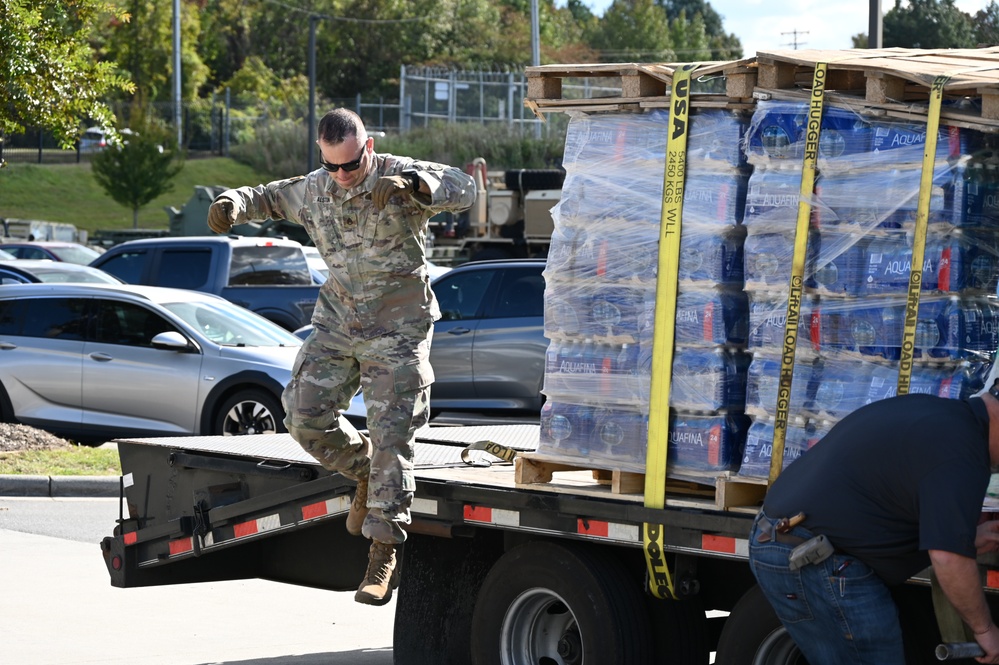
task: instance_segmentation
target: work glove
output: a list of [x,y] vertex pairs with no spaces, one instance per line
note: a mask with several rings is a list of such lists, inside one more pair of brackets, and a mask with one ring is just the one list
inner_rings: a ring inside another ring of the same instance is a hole
[[210,205],[207,222],[209,227],[213,232],[221,234],[228,233],[233,225],[234,221],[233,213],[234,209],[233,203],[230,199],[218,198]]
[[390,175],[380,177],[376,182],[371,193],[371,199],[376,209],[381,210],[386,206],[390,198],[399,194],[412,194],[413,192],[411,181],[408,177],[401,175]]

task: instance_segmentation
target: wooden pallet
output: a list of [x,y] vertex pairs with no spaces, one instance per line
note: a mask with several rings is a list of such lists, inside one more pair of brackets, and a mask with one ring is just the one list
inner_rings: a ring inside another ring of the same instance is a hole
[[[671,63],[606,63],[602,64],[564,64],[526,68],[527,86],[525,105],[543,119],[543,112],[577,110],[596,112],[631,110],[667,106],[669,102],[669,90],[674,72],[682,65]],[[692,94],[692,106],[750,108],[756,68],[748,66],[752,60],[698,63],[697,76],[726,76],[726,95]],[[621,94],[581,99],[564,98],[563,79],[581,79],[605,81],[607,87],[619,89]]]
[[979,128],[999,128],[999,46],[980,49],[922,50],[897,48],[871,50],[857,49],[837,51],[822,50],[762,51],[756,55],[757,82],[754,97],[758,99],[781,98],[806,100],[812,86],[815,64],[827,63],[826,99],[831,103],[891,117],[917,120],[925,117],[931,87],[938,76],[950,76],[944,87],[944,96],[953,99],[971,97],[981,99],[981,110],[945,108],[940,116],[946,124]]
[[[560,490],[562,479],[554,474],[574,474],[565,491],[579,491],[582,473],[588,475],[590,485],[610,494],[637,499],[645,492],[645,473],[613,468],[595,468],[582,461],[577,462],[557,456],[537,453],[520,453],[515,460],[515,486],[524,488]],[[667,480],[666,493],[668,504],[687,504],[741,512],[755,512],[761,504],[767,488],[767,479],[762,479],[721,476],[713,479],[713,485],[672,479]]]

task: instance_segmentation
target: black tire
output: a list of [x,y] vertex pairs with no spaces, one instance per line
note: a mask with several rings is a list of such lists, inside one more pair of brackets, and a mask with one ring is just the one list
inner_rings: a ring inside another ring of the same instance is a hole
[[734,606],[722,630],[716,653],[715,665],[803,665],[806,661],[789,635],[780,622],[758,585],[753,586]]
[[506,171],[504,175],[506,189],[519,192],[534,190],[562,189],[565,177],[565,171],[558,169],[518,169]]
[[472,657],[474,665],[523,665],[541,663],[576,665],[583,663],[616,663],[632,665],[647,665],[651,658],[651,636],[639,579],[629,577],[621,563],[598,548],[538,541],[515,547],[502,556],[492,568],[483,583],[472,615]]
[[247,389],[236,393],[224,400],[220,405],[215,415],[211,434],[229,436],[269,433],[278,433],[287,431],[283,424],[284,412],[280,402],[276,397],[260,389]]
[[708,665],[711,650],[707,619],[701,597],[695,596],[689,599],[676,601],[655,599],[651,594],[646,594],[645,598],[649,613],[657,658],[653,661],[658,665]]

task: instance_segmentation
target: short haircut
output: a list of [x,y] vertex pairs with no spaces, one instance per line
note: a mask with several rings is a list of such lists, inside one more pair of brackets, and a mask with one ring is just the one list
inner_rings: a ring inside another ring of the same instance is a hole
[[318,125],[318,138],[323,142],[334,145],[344,142],[350,136],[355,136],[362,142],[368,140],[362,119],[351,110],[344,108],[335,108],[324,115]]

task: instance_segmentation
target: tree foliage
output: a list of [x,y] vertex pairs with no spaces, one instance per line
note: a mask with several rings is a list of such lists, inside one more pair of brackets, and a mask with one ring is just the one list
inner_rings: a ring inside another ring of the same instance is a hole
[[26,127],[40,127],[52,133],[63,146],[69,147],[78,136],[81,118],[88,117],[106,128],[113,124],[113,115],[105,102],[108,94],[117,89],[129,92],[133,89],[127,78],[117,73],[117,64],[112,61],[98,61],[87,40],[100,20],[127,21],[128,15],[113,10],[104,0],[0,0],[0,135],[23,132]]
[[162,194],[172,189],[171,182],[181,170],[183,164],[178,160],[168,133],[152,124],[142,124],[140,132],[127,134],[120,144],[109,146],[97,154],[92,161],[92,172],[98,183],[116,203],[133,210],[133,228],[137,228],[139,210]]
[[904,6],[902,0],[895,0],[895,6],[883,16],[883,43],[885,47],[928,48],[972,48],[976,46],[975,28],[971,17],[956,7],[954,0],[909,0]]

